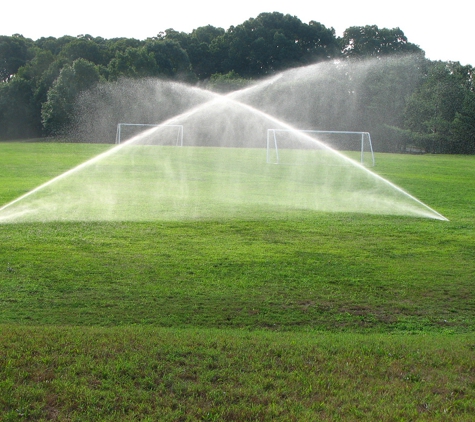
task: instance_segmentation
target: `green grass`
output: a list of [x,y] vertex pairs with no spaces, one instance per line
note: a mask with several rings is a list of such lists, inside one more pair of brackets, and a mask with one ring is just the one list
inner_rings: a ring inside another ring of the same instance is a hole
[[[475,200],[475,158],[454,156],[410,156],[378,154],[375,170],[448,217],[449,222],[409,217],[292,210],[267,217],[171,221],[48,222],[0,225],[0,414],[6,420],[264,420],[470,420],[475,410],[475,301],[473,296],[475,243],[473,207]],[[4,144],[0,144],[0,203],[5,203],[107,148],[103,145],[43,144]]]
[[17,143],[1,142],[0,166],[2,170],[0,192],[0,203],[5,204],[67,170],[99,153],[109,149],[110,145],[94,144],[68,144],[46,143]]
[[474,392],[474,336],[400,336],[341,334],[307,334],[195,329],[161,329],[139,326],[122,328],[26,327],[10,325],[2,327],[3,354],[1,358],[4,380],[0,385],[0,404],[5,420],[69,420],[73,421],[162,420],[172,421],[183,420],[382,420],[389,421],[412,420],[470,420],[475,411]]
[[262,148],[175,147],[132,145],[123,144],[74,169],[36,189],[0,213],[0,222],[71,221],[161,221],[210,220],[214,221],[234,219],[245,220],[286,218],[289,212],[294,219],[295,211],[355,212],[371,214],[437,217],[436,213],[368,171],[354,165],[340,155],[319,150],[292,150],[292,165],[266,164],[266,151]]

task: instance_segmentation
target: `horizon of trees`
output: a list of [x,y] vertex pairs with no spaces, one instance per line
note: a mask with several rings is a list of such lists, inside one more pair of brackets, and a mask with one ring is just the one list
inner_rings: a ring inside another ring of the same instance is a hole
[[[304,23],[294,16],[274,12],[261,14],[227,30],[210,26],[196,28],[190,34],[169,29],[145,40],[122,38],[107,39],[85,35],[41,38],[35,41],[18,34],[0,37],[0,140],[25,139],[61,135],[74,119],[74,103],[80,94],[100,84],[111,84],[123,78],[158,78],[202,86],[219,91],[227,91],[241,88],[251,81],[292,68],[327,61],[343,60],[350,63],[371,59],[393,58],[390,65],[369,70],[358,88],[357,96],[359,115],[354,123],[358,129],[371,132],[377,151],[404,152],[408,146],[434,153],[475,154],[475,102],[474,69],[471,65],[463,66],[457,62],[429,61],[420,47],[409,42],[400,28],[379,28],[374,25],[349,27],[341,37],[336,37],[333,29],[315,21]],[[415,59],[405,61],[408,54]]]

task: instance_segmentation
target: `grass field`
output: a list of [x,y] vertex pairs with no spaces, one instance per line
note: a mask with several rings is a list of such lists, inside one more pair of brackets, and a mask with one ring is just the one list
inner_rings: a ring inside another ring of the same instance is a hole
[[[0,420],[359,420],[473,420],[475,413],[475,302],[474,297],[475,257],[475,158],[456,156],[415,156],[378,154],[374,171],[400,186],[447,217],[449,222],[414,217],[318,212],[297,209],[268,217],[162,221],[81,221],[9,224],[0,225]],[[4,204],[108,148],[104,145],[0,143],[0,204]]]
[[303,210],[333,212],[354,212],[372,214],[440,217],[434,211],[342,155],[320,149],[280,149],[281,165],[266,164],[266,150],[262,148],[177,147],[152,145],[121,144],[50,180],[0,212],[0,222],[101,221],[163,221],[208,220],[213,221],[279,219]]

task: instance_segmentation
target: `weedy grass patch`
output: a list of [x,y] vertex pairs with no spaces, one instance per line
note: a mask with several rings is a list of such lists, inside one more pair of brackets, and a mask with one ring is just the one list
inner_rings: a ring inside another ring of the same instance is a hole
[[474,335],[406,335],[306,333],[232,330],[156,328],[139,326],[106,328],[66,327],[23,327],[2,325],[2,331],[0,402],[5,420],[235,420],[459,420],[469,420],[475,409]]

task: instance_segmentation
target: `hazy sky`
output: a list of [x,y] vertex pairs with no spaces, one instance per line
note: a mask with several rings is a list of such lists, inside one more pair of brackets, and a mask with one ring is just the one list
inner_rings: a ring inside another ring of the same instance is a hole
[[65,35],[89,34],[106,38],[122,37],[142,39],[155,36],[161,31],[172,28],[178,31],[190,32],[195,28],[209,24],[227,29],[263,12],[279,12],[296,16],[305,23],[314,20],[334,29],[339,37],[349,26],[375,25],[388,28],[400,27],[411,42],[420,46],[431,60],[457,61],[475,66],[475,53],[474,26],[475,4],[469,0],[456,0],[441,2],[419,0],[390,2],[367,0],[354,1],[340,0],[333,1],[251,0],[238,1],[190,0],[153,0],[117,1],[85,0],[78,2],[66,2],[62,0],[27,0],[22,2],[9,1],[1,7],[3,19],[0,28],[0,35],[11,35],[18,33],[33,39],[49,36],[58,37]]

